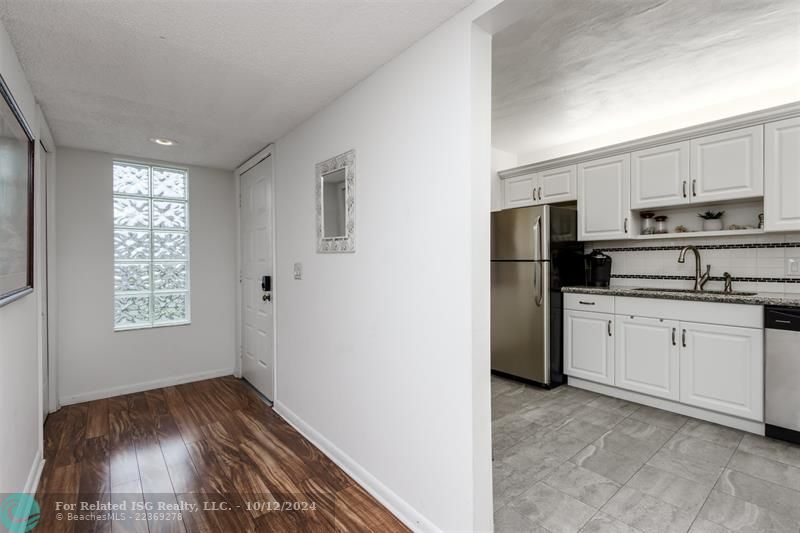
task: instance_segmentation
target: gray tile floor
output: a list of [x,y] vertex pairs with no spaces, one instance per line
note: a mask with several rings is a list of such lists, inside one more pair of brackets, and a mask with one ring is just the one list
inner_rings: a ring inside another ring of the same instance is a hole
[[720,533],[729,532],[800,532],[800,447],[567,386],[548,391],[492,376],[493,459],[495,526],[497,532],[671,532]]

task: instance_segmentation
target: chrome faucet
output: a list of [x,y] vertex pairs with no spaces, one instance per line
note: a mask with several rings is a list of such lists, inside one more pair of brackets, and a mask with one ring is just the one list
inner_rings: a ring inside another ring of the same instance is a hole
[[710,278],[710,270],[711,266],[707,265],[705,273],[701,274],[701,260],[699,250],[694,246],[690,245],[683,248],[680,252],[678,260],[678,263],[685,263],[685,256],[687,251],[692,251],[695,255],[695,262],[696,266],[694,291],[701,291]]

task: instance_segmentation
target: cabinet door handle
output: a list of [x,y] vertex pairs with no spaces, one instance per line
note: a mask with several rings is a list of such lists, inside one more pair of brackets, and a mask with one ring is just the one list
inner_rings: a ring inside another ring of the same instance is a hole
[[595,302],[593,302],[579,301],[580,304],[585,305],[595,305]]
[[697,180],[693,178],[692,183],[692,192],[693,196],[697,196],[696,188],[696,184]]
[[676,328],[672,328],[672,345],[675,346],[676,344]]
[[610,320],[608,320],[608,336],[611,337],[612,335],[612,321]]
[[686,344],[686,331],[684,328],[682,331],[682,346],[684,347],[688,346]]
[[682,184],[682,193],[684,198],[687,198],[687,180],[684,180]]
[[541,202],[542,196],[542,189],[541,185],[538,189],[538,198]]
[[534,201],[536,200],[536,187],[533,187],[532,190],[531,196]]
[[624,221],[624,233],[628,234],[628,218],[625,218]]

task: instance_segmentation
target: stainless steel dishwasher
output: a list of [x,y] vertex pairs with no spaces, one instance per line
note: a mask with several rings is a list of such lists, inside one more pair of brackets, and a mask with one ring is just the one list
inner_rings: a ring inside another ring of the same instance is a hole
[[800,444],[800,309],[776,307],[765,307],[766,344],[765,351],[765,406],[766,436]]

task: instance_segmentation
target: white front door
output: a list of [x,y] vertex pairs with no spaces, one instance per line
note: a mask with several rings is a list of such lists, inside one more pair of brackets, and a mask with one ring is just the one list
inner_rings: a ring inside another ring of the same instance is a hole
[[274,331],[272,289],[274,243],[273,238],[273,180],[272,159],[270,155],[258,164],[241,174],[240,190],[241,194],[241,255],[242,333],[241,360],[242,376],[271,401],[274,395]]

